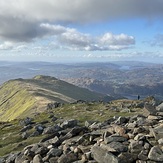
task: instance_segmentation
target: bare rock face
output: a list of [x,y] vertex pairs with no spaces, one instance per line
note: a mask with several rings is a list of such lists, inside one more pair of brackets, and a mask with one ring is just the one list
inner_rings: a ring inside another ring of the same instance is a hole
[[[46,127],[42,127],[40,134],[47,136],[38,143],[30,145],[26,147],[21,151],[16,153],[12,153],[6,156],[0,158],[0,163],[44,163],[87,163],[135,163],[159,163],[163,162],[163,119],[162,104],[158,106],[145,105],[145,115],[138,115],[131,117],[120,117],[112,118],[107,121],[103,123],[95,122],[90,123],[86,122],[84,127],[79,125],[75,119],[63,121],[59,124],[52,124]],[[24,125],[32,125],[33,128],[37,129],[38,125],[34,124],[35,123],[31,124],[31,120],[27,118]],[[28,128],[25,127],[20,133],[28,132]],[[28,139],[28,137],[24,134],[24,138]],[[157,114],[159,109],[159,115]]]

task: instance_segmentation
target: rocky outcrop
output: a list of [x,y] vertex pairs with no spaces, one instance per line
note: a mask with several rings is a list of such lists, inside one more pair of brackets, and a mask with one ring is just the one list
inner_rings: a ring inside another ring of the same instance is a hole
[[38,143],[27,146],[21,151],[16,153],[12,153],[4,157],[0,158],[0,163],[87,163],[85,162],[92,163],[159,163],[163,162],[163,123],[162,104],[155,107],[153,106],[145,105],[144,110],[144,115],[137,115],[130,117],[113,117],[102,123],[96,122],[91,122],[87,121],[84,126],[78,125],[78,121],[73,119],[64,121],[59,124],[48,126],[44,126],[44,123],[37,125],[39,124],[32,123],[32,120],[27,118],[23,123],[25,125],[21,131],[23,139],[26,139],[31,135],[25,134],[32,125],[39,135],[43,134],[47,136]]

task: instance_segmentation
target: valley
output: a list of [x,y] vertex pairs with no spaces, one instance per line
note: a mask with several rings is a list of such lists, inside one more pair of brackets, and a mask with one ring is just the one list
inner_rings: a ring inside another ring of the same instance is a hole
[[112,96],[116,98],[125,97],[135,97],[139,94],[142,97],[146,97],[152,95],[160,99],[163,99],[163,64],[159,64],[140,62],[127,62],[113,62],[91,63],[64,63],[38,62],[1,62],[0,70],[1,74],[0,82],[1,84],[6,81],[11,79],[22,78],[32,78],[37,75],[45,75],[52,76],[70,83],[83,88],[87,88],[87,89]]

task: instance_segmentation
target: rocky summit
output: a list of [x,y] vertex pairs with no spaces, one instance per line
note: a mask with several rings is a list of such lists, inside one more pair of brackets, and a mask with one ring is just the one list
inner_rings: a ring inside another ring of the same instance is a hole
[[[156,101],[150,103],[146,101],[142,109],[143,113],[131,116],[117,116],[111,117],[104,122],[92,121],[85,121],[84,125],[80,124],[78,120],[72,119],[67,120],[63,120],[58,123],[53,123],[46,125],[47,121],[43,121],[39,124],[35,122],[32,118],[27,118],[20,122],[22,127],[20,128],[20,132],[22,139],[26,140],[30,137],[34,137],[39,135],[44,137],[39,140],[39,142],[23,147],[23,149],[17,152],[13,152],[4,156],[0,157],[0,163],[162,163],[163,161],[163,103],[157,103]],[[57,117],[52,116],[50,117],[53,122],[57,121]],[[18,146],[22,146],[21,142]]]

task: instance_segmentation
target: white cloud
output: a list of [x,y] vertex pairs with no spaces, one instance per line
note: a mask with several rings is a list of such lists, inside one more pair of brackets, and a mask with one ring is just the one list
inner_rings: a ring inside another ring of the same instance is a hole
[[119,45],[119,44],[122,45],[127,45],[134,44],[135,42],[134,37],[132,36],[128,36],[128,35],[121,33],[123,34],[118,35],[114,35],[111,33],[107,33],[103,35],[101,39],[101,42],[104,44]]
[[46,33],[46,35],[55,36],[53,37],[54,41],[54,42],[50,44],[55,48],[65,49],[74,50],[96,51],[116,50],[120,50],[128,48],[135,44],[135,39],[133,36],[129,36],[125,34],[123,34],[115,35],[111,33],[107,33],[102,36],[91,36],[91,35],[79,32],[76,29],[72,28],[66,28],[62,26],[58,25],[56,25],[44,24],[40,26],[47,30]]
[[[43,38],[45,42],[49,41],[50,42],[46,45],[50,47],[48,48],[59,49],[64,49],[80,51],[99,51],[116,50],[120,50],[124,49],[131,48],[131,46],[135,44],[135,39],[133,36],[129,36],[125,34],[121,34],[115,35],[111,33],[105,33],[104,35],[100,36],[93,36],[89,34],[85,33],[82,33],[73,28],[67,28],[63,26],[46,23],[42,23],[39,25],[39,29],[36,34],[32,34],[25,39],[26,40],[30,39],[34,40],[35,36],[36,38],[45,37]],[[21,51],[27,47],[24,42],[22,43],[14,43],[15,41],[12,40],[13,43],[9,42],[6,42],[0,46],[0,49],[7,49],[12,48],[13,44],[15,44],[14,51]],[[17,39],[21,39],[25,37],[26,36],[22,35],[22,38],[17,37]],[[48,40],[50,36],[51,40]]]
[[67,27],[67,29],[64,27],[60,25],[52,25],[47,23],[44,23],[40,24],[40,26],[45,33],[46,34],[50,35],[50,34],[54,35],[58,35],[63,33],[67,31],[68,29]]
[[53,33],[56,32],[56,34],[62,33],[66,28],[48,26],[48,24],[71,24],[81,24],[85,23],[106,21],[116,19],[118,20],[122,18],[135,18],[152,19],[163,18],[163,0],[101,0],[74,0],[76,1],[68,0],[21,0],[0,0],[0,39],[7,41],[22,42],[28,42],[32,41],[36,38],[40,38],[46,35],[53,29]]
[[5,42],[2,44],[0,44],[0,50],[9,50],[13,48],[14,47],[13,43],[9,42]]

